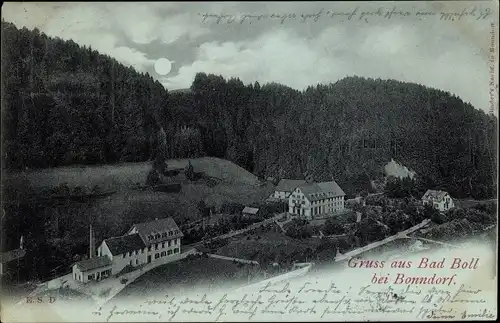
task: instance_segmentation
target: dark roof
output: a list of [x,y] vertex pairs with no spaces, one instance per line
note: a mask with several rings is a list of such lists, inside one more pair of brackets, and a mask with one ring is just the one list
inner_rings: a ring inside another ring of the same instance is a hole
[[18,249],[11,250],[3,253],[0,253],[0,261],[1,263],[5,263],[24,257],[24,256],[26,253],[27,252],[23,249],[18,248]]
[[313,183],[302,185],[299,187],[303,194],[311,201],[315,201],[325,199],[329,197],[345,196],[345,193],[335,181],[328,181],[330,182]]
[[87,271],[103,267],[110,266],[113,264],[108,256],[100,256],[102,257],[97,257],[84,260],[77,262],[76,264],[80,271]]
[[131,235],[126,235],[118,237],[114,237],[106,239],[104,241],[110,250],[112,255],[118,255],[137,250],[139,250],[146,247],[145,243],[144,243],[139,234],[129,234]]
[[436,190],[427,190],[422,199],[431,200],[437,202],[442,200],[448,193],[444,191]]
[[[183,237],[183,234],[171,216],[167,218],[136,224],[134,224],[129,231],[129,232],[136,228],[138,233],[146,245],[172,239],[180,238]],[[160,238],[149,240],[148,237],[150,235],[154,235],[156,234],[160,234]],[[168,233],[170,230],[174,233],[169,236],[162,236],[163,233]]]
[[275,190],[281,192],[290,192],[294,190],[296,188],[301,185],[306,184],[305,180],[285,179],[281,179],[283,180],[280,180]]

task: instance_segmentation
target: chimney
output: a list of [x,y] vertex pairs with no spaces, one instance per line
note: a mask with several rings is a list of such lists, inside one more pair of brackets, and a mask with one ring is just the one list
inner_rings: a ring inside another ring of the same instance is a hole
[[92,226],[92,224],[90,224],[90,236],[89,253],[89,258],[93,258],[95,255],[95,249],[94,234]]

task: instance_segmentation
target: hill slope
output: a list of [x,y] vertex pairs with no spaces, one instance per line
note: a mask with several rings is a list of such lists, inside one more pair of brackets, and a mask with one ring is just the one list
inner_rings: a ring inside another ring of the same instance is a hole
[[[65,183],[71,188],[78,186],[90,189],[95,185],[107,190],[126,190],[136,185],[144,185],[148,173],[151,169],[152,162],[140,162],[138,163],[125,163],[114,165],[90,166],[70,166],[46,169],[41,169],[24,172],[17,171],[6,173],[4,179],[4,184],[26,191],[32,190],[39,191],[42,189],[52,188]],[[229,161],[212,157],[203,157],[205,158],[190,159],[166,160],[170,168],[185,168],[189,161],[197,172],[202,172],[207,176],[216,178],[226,184],[258,185],[259,181],[257,177],[239,166]]]

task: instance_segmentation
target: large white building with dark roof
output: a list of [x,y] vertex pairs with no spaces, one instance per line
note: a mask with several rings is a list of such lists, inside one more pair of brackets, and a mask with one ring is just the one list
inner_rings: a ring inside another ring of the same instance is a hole
[[84,283],[93,280],[99,280],[119,273],[127,266],[134,267],[160,260],[173,255],[178,255],[181,251],[181,239],[183,235],[172,217],[143,223],[134,224],[125,235],[121,236],[104,239],[97,249],[97,256],[89,259],[83,260],[73,265],[73,278]]
[[323,218],[332,215],[344,212],[344,201],[345,193],[335,181],[328,181],[330,182],[311,183],[307,183],[296,187],[290,195],[288,200],[289,202],[289,213],[302,217],[309,220],[317,218]]

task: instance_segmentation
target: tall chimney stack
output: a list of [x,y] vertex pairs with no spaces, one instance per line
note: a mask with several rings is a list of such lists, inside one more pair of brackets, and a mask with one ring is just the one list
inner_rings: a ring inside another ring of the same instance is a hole
[[94,236],[93,227],[92,229],[92,224],[90,224],[90,236],[89,253],[89,258],[93,258],[95,255]]

